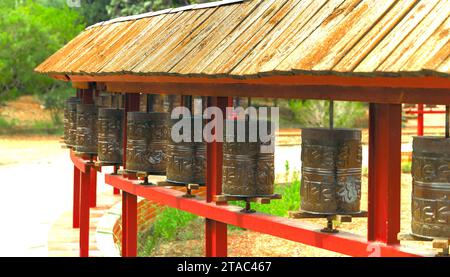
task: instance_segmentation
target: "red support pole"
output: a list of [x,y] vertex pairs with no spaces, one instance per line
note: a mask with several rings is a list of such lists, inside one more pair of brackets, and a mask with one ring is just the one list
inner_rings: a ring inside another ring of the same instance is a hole
[[73,180],[73,228],[79,228],[80,218],[80,170],[75,166],[74,165]]
[[417,107],[417,135],[419,136],[423,136],[424,134],[424,105],[422,104],[418,104]]
[[[137,256],[137,196],[123,191],[122,194],[122,257],[133,257]],[[140,94],[125,94],[125,104],[124,102],[125,110],[125,125],[123,139],[123,168],[126,169],[126,148],[127,136],[126,132],[127,128],[127,113],[134,111],[139,111]]]
[[90,200],[89,202],[90,194],[90,188],[91,176],[90,178],[91,172],[90,167],[86,167],[86,172],[81,173],[81,181],[80,204],[80,241],[79,239],[80,247],[80,257],[89,257],[89,236],[90,226],[89,228],[90,222]]
[[[120,195],[120,190],[114,187],[113,192],[114,195]],[[119,168],[119,166],[114,166],[114,173],[118,173],[117,172]]]
[[400,104],[370,104],[369,150],[369,174],[368,215],[368,240],[373,241],[378,241],[390,244],[398,244],[397,234],[400,232],[400,205],[401,175],[401,138],[402,110]]
[[97,207],[97,172],[95,168],[94,167],[90,167],[91,172],[90,175],[90,182],[91,180],[90,187],[90,207],[93,208]]
[[[221,194],[222,190],[222,143],[217,142],[207,143],[207,168],[206,172],[207,184],[207,202],[212,202],[214,195]],[[205,219],[205,253],[207,257],[227,257],[227,225],[224,223],[209,219]],[[231,104],[233,98],[221,97],[208,97],[208,106],[216,106],[222,109],[224,116],[225,114],[225,108]]]
[[123,191],[122,196],[122,257],[137,257],[137,196]]

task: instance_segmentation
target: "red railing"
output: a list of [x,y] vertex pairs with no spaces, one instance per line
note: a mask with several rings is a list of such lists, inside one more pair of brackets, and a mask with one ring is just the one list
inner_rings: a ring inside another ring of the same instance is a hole
[[423,136],[424,134],[424,115],[427,114],[446,114],[446,110],[433,110],[432,108],[426,109],[424,109],[424,104],[418,104],[416,108],[417,109],[409,109],[405,110],[406,115],[407,114],[417,114],[417,135],[419,136]]
[[[136,181],[123,176],[106,174],[105,183],[123,191],[123,211],[122,256],[137,256],[137,217],[136,198],[139,196],[165,205],[201,216],[205,218],[205,247],[207,256],[227,256],[227,224],[233,225],[309,245],[353,256],[432,256],[433,252],[400,247],[397,235],[400,230],[400,171],[401,139],[401,104],[370,104],[369,152],[368,237],[364,237],[341,231],[337,234],[320,233],[321,226],[313,225],[295,220],[258,213],[252,214],[242,214],[237,207],[212,203],[213,195],[221,193],[221,167],[222,155],[220,143],[209,143],[207,149],[207,200],[182,198],[182,192],[166,188],[141,185]],[[71,151],[71,158],[74,163],[74,203],[80,203],[78,207],[74,206],[74,227],[79,215],[80,239],[80,256],[88,256],[89,242],[89,198],[93,196],[90,192],[93,181],[89,175],[96,170],[88,161],[77,157]],[[230,101],[224,97],[209,97],[208,104],[224,108]]]

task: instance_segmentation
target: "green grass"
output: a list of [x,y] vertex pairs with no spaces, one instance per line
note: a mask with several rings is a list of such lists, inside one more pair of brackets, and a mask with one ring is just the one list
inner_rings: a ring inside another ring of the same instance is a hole
[[[292,183],[283,185],[275,185],[275,193],[282,195],[282,199],[278,200],[273,200],[268,204],[264,204],[252,203],[252,209],[264,213],[279,216],[287,216],[288,211],[298,210],[300,201],[300,181],[295,179]],[[234,201],[229,204],[244,207],[245,203],[241,201]]]
[[15,120],[6,120],[5,118],[1,117],[0,118],[0,130],[10,129],[16,127],[17,123]]
[[410,162],[402,162],[401,167],[402,172],[405,173],[411,173],[411,171],[412,163]]
[[63,126],[54,124],[52,121],[46,121],[32,120],[25,122],[19,122],[14,119],[10,120],[0,117],[0,135],[63,135]]
[[[198,216],[172,208],[164,208],[158,215],[155,221],[146,232],[139,233],[139,242],[140,246],[138,255],[147,257],[152,255],[152,251],[160,244],[176,240],[187,240],[199,237],[199,234],[203,234],[203,220]],[[274,200],[269,204],[252,204],[252,208],[259,212],[279,216],[286,217],[288,212],[294,210],[298,210],[300,201],[300,182],[297,175],[294,175],[294,180],[291,184],[275,185],[275,193],[282,194],[282,199],[278,200]],[[238,201],[234,201],[229,204],[244,207],[245,203]],[[241,230],[241,228],[229,225],[229,231]]]
[[173,208],[163,208],[158,214],[154,222],[146,232],[141,232],[139,235],[140,246],[138,256],[151,256],[152,251],[158,244],[174,240],[178,238],[184,240],[190,239],[194,233],[191,231],[179,233],[195,220],[199,218],[198,216]]

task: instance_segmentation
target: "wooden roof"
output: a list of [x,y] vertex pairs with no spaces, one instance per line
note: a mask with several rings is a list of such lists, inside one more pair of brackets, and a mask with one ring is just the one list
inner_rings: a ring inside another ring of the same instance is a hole
[[58,74],[99,76],[114,75],[213,77],[228,77],[242,79],[271,75],[314,75],[318,74],[360,76],[415,76],[434,75],[448,78],[450,71],[450,0],[385,0],[381,1],[365,0],[265,0],[231,1],[227,0],[203,5],[194,5],[178,9],[121,18],[97,24],[88,28],[35,69],[39,72],[54,75]]

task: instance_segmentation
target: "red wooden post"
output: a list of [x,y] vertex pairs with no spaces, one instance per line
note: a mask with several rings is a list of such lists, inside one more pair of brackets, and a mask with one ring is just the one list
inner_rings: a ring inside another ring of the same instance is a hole
[[79,228],[80,216],[80,171],[74,164],[73,181],[73,228]]
[[122,257],[133,257],[137,256],[137,196],[123,191],[122,196],[122,210],[123,214],[122,219]]
[[390,244],[398,244],[397,234],[400,230],[400,200],[401,178],[401,136],[402,112],[400,104],[370,104],[369,152],[369,179],[368,210],[368,240],[373,241],[378,241]]
[[[131,194],[124,191],[122,193],[122,257],[133,257],[137,256],[137,199],[136,195]],[[140,94],[125,94],[125,121],[123,149],[123,164],[124,170],[126,167],[126,143],[127,137],[126,133],[127,125],[127,113],[133,111],[139,111],[139,106]]]
[[424,105],[422,104],[418,104],[417,107],[417,135],[419,136],[423,136],[424,134]]
[[[207,201],[212,202],[214,195],[219,195],[222,191],[222,143],[217,142],[207,143],[207,168],[206,172],[207,176]],[[212,220],[207,218],[205,221],[205,251],[207,257],[227,257],[227,224]],[[216,106],[222,109],[225,116],[225,108],[231,104],[233,98],[221,97],[208,97],[208,106]]]
[[[114,187],[113,190],[113,194],[116,195],[120,195],[120,190]],[[118,173],[117,172],[119,168],[119,166],[114,166],[114,173]]]
[[89,257],[89,236],[90,226],[89,228],[90,222],[90,203],[89,199],[90,197],[90,193],[91,171],[88,165],[85,172],[81,173],[80,211],[80,257]]
[[97,205],[97,172],[95,168],[94,167],[90,167],[91,172],[90,175],[90,182],[91,180],[90,189],[90,207],[95,208]]

